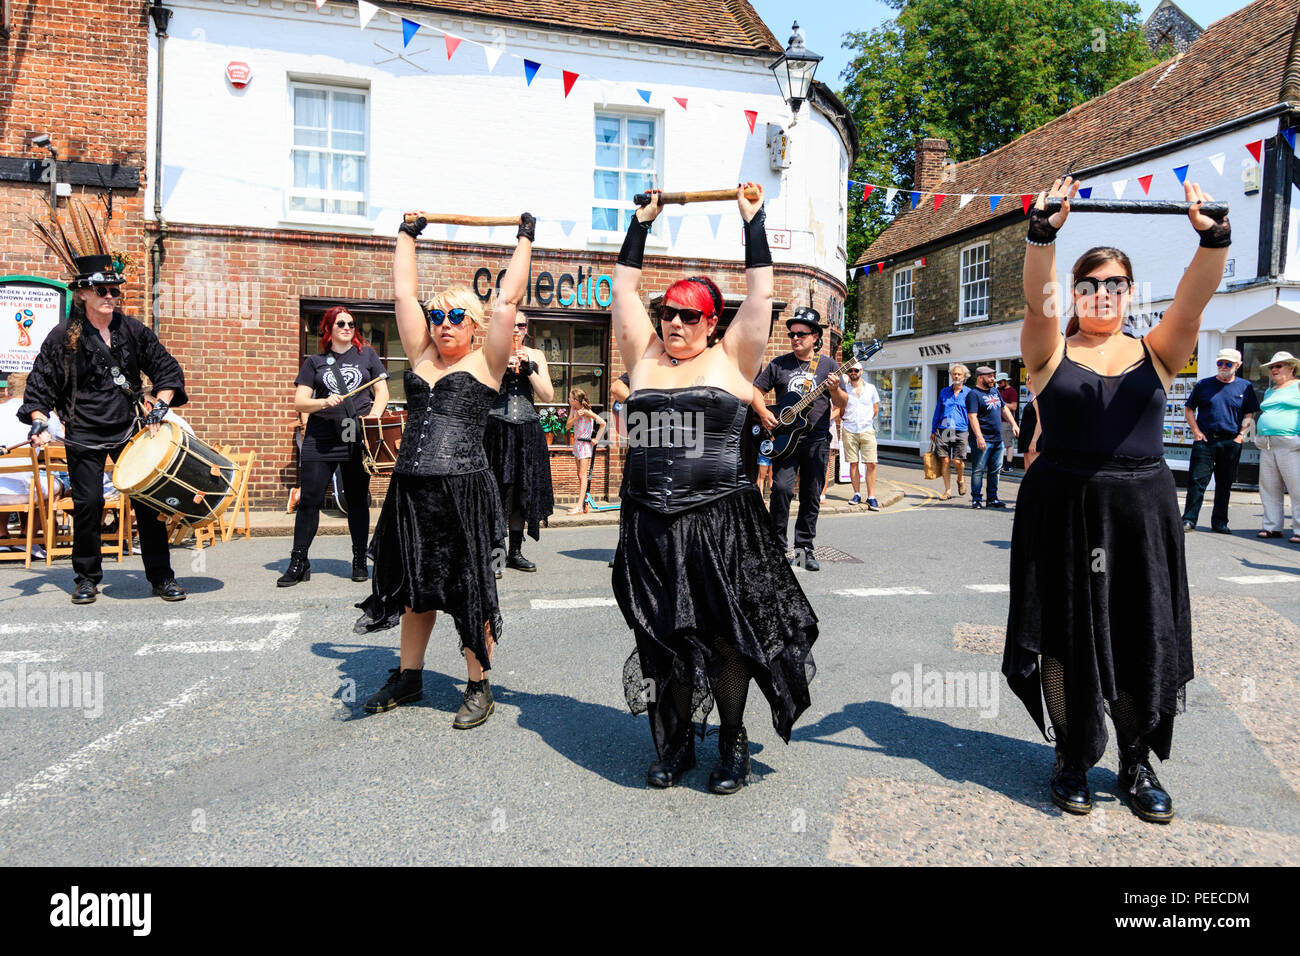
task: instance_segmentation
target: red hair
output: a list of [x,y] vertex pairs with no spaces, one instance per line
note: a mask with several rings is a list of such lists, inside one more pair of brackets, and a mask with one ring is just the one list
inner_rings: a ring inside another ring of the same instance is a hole
[[[356,318],[348,307],[339,305],[332,307],[325,312],[322,318],[319,329],[320,337],[319,341],[321,354],[327,353],[330,349],[332,338],[332,331],[336,318],[341,314],[347,314],[352,316],[355,322]],[[357,322],[352,341],[359,351],[363,350],[369,346],[361,332],[360,324]]]
[[723,298],[718,286],[711,280],[701,275],[681,280],[671,285],[664,294],[664,302],[671,298],[701,312],[704,318],[715,317],[720,318]]

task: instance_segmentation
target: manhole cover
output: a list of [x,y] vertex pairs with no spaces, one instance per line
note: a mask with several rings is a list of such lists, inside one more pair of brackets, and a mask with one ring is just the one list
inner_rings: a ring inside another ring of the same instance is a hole
[[[812,553],[814,558],[820,562],[845,563],[863,563],[863,561],[841,550],[827,546],[814,548]],[[795,551],[791,550],[786,553],[787,560],[794,558]]]

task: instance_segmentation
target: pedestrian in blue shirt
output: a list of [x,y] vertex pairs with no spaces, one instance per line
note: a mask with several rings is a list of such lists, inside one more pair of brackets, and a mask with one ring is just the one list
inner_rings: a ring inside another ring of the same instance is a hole
[[1188,487],[1183,518],[1185,532],[1194,531],[1210,476],[1214,476],[1216,486],[1211,519],[1212,531],[1229,535],[1228,511],[1231,486],[1235,480],[1243,444],[1251,415],[1258,415],[1260,407],[1253,385],[1235,374],[1241,364],[1241,353],[1235,349],[1225,348],[1219,352],[1216,362],[1217,375],[1197,381],[1186,402],[1185,417],[1194,437],[1191,454]]
[[976,451],[973,457],[971,479],[972,509],[984,508],[983,489],[985,474],[988,480],[987,507],[1002,510],[1007,505],[998,497],[999,477],[1003,461],[1002,423],[1008,423],[1014,435],[1018,435],[1019,429],[1009,408],[1004,402],[1000,392],[995,386],[995,370],[987,366],[979,366],[976,370],[976,382],[972,389],[979,410],[970,421]]
[[968,439],[971,423],[979,408],[974,392],[965,384],[970,372],[965,365],[957,363],[949,370],[952,385],[941,390],[932,420],[932,445],[940,461],[945,490],[941,498],[946,501],[951,498],[950,460],[955,463],[959,495],[965,495],[964,461],[969,449]]

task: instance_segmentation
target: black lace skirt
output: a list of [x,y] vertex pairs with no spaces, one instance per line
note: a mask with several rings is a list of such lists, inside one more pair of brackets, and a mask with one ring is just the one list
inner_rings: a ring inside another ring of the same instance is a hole
[[371,596],[356,606],[365,611],[356,628],[366,632],[394,627],[407,607],[418,613],[439,609],[453,616],[461,647],[471,649],[486,670],[488,661],[483,626],[486,622],[495,643],[501,640],[502,628],[493,563],[493,550],[504,541],[506,528],[496,484],[488,470],[470,474],[446,476],[393,475],[368,551],[374,563]]
[[1122,691],[1136,703],[1144,741],[1162,760],[1169,758],[1174,716],[1182,709],[1186,685],[1193,677],[1190,612],[1182,525],[1173,476],[1161,459],[1089,462],[1044,452],[1027,471],[1017,498],[1011,549],[1010,608],[1002,673],[1045,735],[1039,656],[1058,658],[1064,666],[1067,720],[1067,750],[1091,766],[1103,757],[1107,739],[1104,715]]
[[693,686],[692,720],[704,722],[713,707],[712,685],[721,661],[713,642],[723,640],[742,653],[756,682],[770,705],[773,725],[787,744],[794,722],[810,704],[809,685],[816,671],[810,650],[818,635],[817,617],[790,568],[756,487],[751,487],[685,512],[667,516],[624,497],[613,577],[614,592],[629,627],[635,632],[636,648],[624,667],[624,692],[632,713],[649,712],[652,733],[659,752],[681,732],[673,707],[655,705],[665,699],[670,679]]
[[553,514],[554,504],[549,452],[540,422],[513,424],[489,416],[484,435],[484,445],[491,468],[496,477],[504,511],[507,517],[517,511],[523,515],[528,535],[537,540],[540,534],[540,522]]

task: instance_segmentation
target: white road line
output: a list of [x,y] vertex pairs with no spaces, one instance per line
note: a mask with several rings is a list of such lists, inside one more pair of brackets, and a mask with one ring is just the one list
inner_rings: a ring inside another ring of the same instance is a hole
[[90,769],[96,755],[108,751],[122,738],[184,706],[200,694],[214,678],[205,678],[188,687],[177,696],[151,712],[127,722],[113,731],[91,742],[61,762],[51,765],[17,784],[10,790],[0,796],[0,812],[22,805],[42,792],[62,783],[73,773]]
[[1220,579],[1232,583],[1249,585],[1262,584],[1291,583],[1300,583],[1300,575],[1286,574],[1274,574],[1272,575],[1253,575],[1221,577]]
[[843,596],[856,597],[877,597],[915,595],[929,595],[933,592],[924,589],[912,587],[887,587],[883,588],[858,588],[834,590],[832,593]]
[[530,603],[532,610],[543,610],[618,606],[615,598],[582,598],[578,599],[549,600],[545,599],[531,599]]
[[973,591],[985,593],[1000,593],[1009,592],[1010,588],[1008,584],[972,584],[970,585],[965,585],[966,588]]
[[56,662],[61,659],[61,655],[47,651],[0,651],[0,664]]
[[87,633],[102,630],[105,626],[105,622],[94,620],[89,621],[63,622],[53,622],[45,624],[0,624],[0,636],[35,632],[52,633]]
[[[161,653],[225,653],[242,651],[261,652],[276,649],[297,632],[300,614],[295,613],[258,618],[259,621],[275,620],[273,628],[264,639],[247,641],[222,640],[214,641],[196,641],[165,644],[149,644],[142,646],[135,652],[136,656],[144,656]],[[231,618],[229,623],[248,623],[237,618]]]
[[223,625],[242,625],[272,622],[295,621],[300,618],[300,614],[295,612],[269,615],[245,616],[215,619],[195,618],[175,618],[167,619],[162,622],[162,627],[169,628]]

